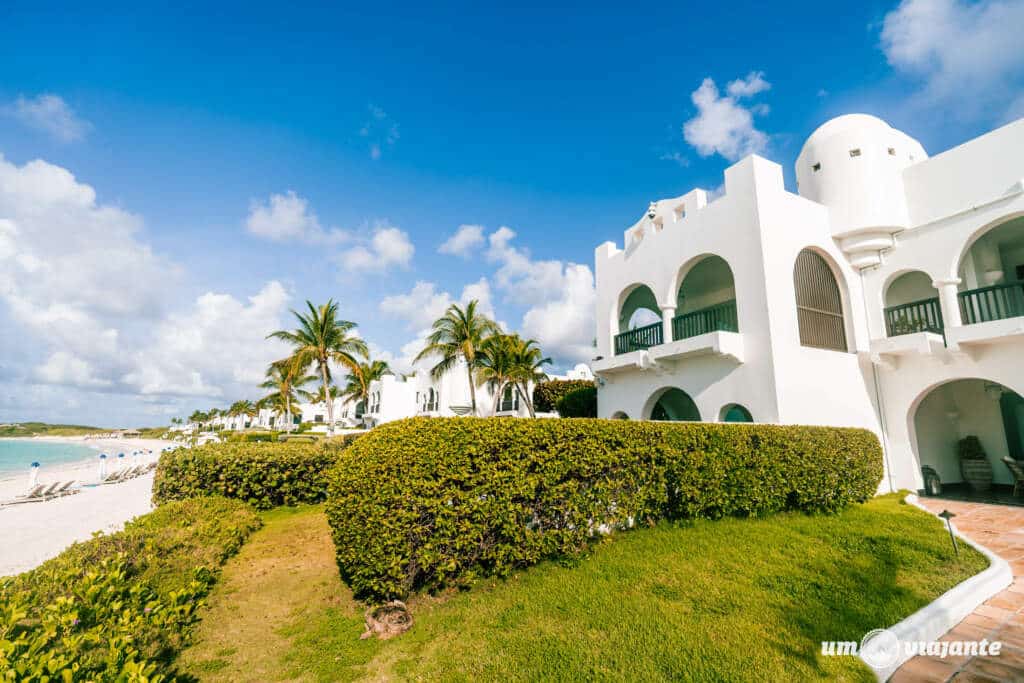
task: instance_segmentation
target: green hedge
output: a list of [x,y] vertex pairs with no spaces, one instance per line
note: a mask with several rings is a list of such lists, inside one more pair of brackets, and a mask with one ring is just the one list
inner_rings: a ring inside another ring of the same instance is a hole
[[261,523],[251,506],[221,498],[200,498],[172,503],[128,523],[123,531],[77,544],[32,571],[0,581],[0,679],[35,681],[59,680],[150,681],[173,680],[172,658],[187,642],[198,611],[221,566]]
[[875,435],[865,430],[816,427],[691,423],[664,423],[587,419],[513,420],[414,418],[379,426],[347,450],[331,474],[327,512],[342,574],[358,596],[375,599],[407,596],[411,591],[467,582],[479,574],[504,574],[543,559],[580,553],[601,530],[658,520],[762,515],[782,510],[831,511],[872,496],[882,476],[882,453]]
[[557,401],[556,406],[557,411],[561,417],[570,418],[574,417],[581,418],[597,418],[597,388],[593,386],[575,388],[563,396]]
[[347,444],[344,437],[316,442],[292,441],[284,443],[232,443],[210,444],[189,449],[177,449],[161,455],[154,479],[153,498],[156,504],[201,495],[216,495],[243,500],[260,509],[267,509],[278,506],[322,502],[326,496],[326,473],[335,463],[340,452]]
[[595,382],[588,380],[552,380],[536,384],[533,391],[533,399],[536,412],[554,412],[557,407],[558,400],[570,392],[585,387],[596,387]]

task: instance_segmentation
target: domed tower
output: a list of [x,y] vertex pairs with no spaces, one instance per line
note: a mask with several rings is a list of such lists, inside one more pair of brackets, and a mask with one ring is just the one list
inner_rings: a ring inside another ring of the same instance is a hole
[[919,142],[876,117],[863,114],[851,114],[832,119],[815,130],[805,143],[796,163],[796,175],[800,195],[828,207],[833,235],[854,267],[861,269],[879,264],[881,252],[894,246],[893,235],[907,228],[909,222],[902,175],[904,169],[927,158],[927,154]]

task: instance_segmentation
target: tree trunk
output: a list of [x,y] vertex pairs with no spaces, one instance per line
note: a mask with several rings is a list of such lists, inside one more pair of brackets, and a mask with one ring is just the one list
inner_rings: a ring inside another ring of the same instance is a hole
[[321,375],[324,389],[324,395],[326,399],[326,405],[328,417],[328,435],[333,437],[334,431],[333,404],[327,374],[327,365],[326,361],[321,361],[320,366]]
[[289,433],[291,432],[293,423],[292,416],[290,408],[290,386],[288,391],[285,395],[286,417],[287,423],[286,432]]
[[530,417],[532,418],[536,417],[534,407],[531,400],[528,398],[527,393],[522,390],[518,382],[515,383],[517,392],[526,404]]
[[504,387],[499,383],[495,396],[493,403],[492,417],[496,417],[498,411],[499,405],[501,399],[502,393]]
[[473,378],[472,368],[467,358],[467,375],[470,389],[472,413],[475,418],[477,415],[477,407],[475,385]]

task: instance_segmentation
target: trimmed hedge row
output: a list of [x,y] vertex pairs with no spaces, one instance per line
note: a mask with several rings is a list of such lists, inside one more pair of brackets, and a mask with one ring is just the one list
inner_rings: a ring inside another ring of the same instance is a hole
[[154,479],[153,498],[156,504],[202,495],[216,495],[243,500],[259,509],[267,509],[278,506],[323,502],[327,491],[326,473],[336,463],[339,453],[354,439],[352,434],[337,438],[315,442],[291,441],[284,443],[232,443],[210,444],[189,449],[176,449],[161,456]]
[[597,406],[597,386],[586,386],[574,389],[568,392],[557,401],[556,408],[560,417],[567,418],[596,418],[598,413]]
[[578,554],[599,532],[662,520],[764,515],[783,510],[829,512],[872,497],[882,476],[882,453],[876,437],[866,430],[818,427],[693,423],[663,423],[589,419],[513,420],[414,418],[380,426],[349,448],[329,476],[328,516],[342,574],[358,597],[377,599],[403,597],[413,591],[469,582],[477,575],[504,574],[547,558]]
[[254,510],[241,502],[217,498],[201,498],[171,503],[128,523],[123,531],[77,544],[28,573],[0,580],[0,680],[162,681],[175,679],[169,668],[175,654],[187,643],[199,609],[221,566],[262,523]]
[[533,392],[533,399],[536,412],[554,412],[557,408],[558,401],[567,394],[577,389],[588,387],[596,387],[595,382],[588,380],[549,380],[535,385]]

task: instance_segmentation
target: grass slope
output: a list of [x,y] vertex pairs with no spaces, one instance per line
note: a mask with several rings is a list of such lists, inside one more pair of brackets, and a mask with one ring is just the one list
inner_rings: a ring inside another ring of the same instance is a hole
[[577,563],[545,563],[507,579],[483,582],[472,590],[438,597],[420,596],[411,602],[416,622],[411,632],[387,642],[357,639],[363,629],[362,610],[338,578],[326,523],[319,507],[272,511],[265,516],[266,525],[228,566],[199,629],[196,644],[182,655],[182,667],[203,680],[350,680],[365,678],[605,680],[875,680],[871,672],[853,658],[822,658],[819,653],[821,640],[858,640],[870,629],[891,625],[987,565],[983,557],[970,549],[954,561],[945,531],[937,521],[889,495],[831,517],[782,514],[765,519],[700,522],[682,528],[668,525],[616,535]]
[[0,437],[52,436],[80,436],[110,431],[112,430],[89,426],[73,425],[58,425],[39,422],[23,422],[15,424],[5,424],[0,427]]

